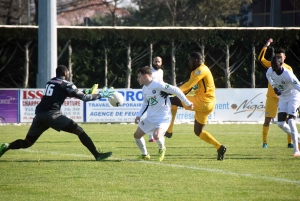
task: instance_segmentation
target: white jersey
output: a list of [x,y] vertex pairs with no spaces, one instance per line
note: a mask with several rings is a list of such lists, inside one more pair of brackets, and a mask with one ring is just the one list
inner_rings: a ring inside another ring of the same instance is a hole
[[161,121],[163,119],[167,119],[172,117],[171,110],[171,104],[169,96],[168,95],[166,99],[160,95],[161,90],[167,93],[178,95],[176,96],[182,101],[183,101],[186,106],[190,106],[192,104],[186,97],[182,91],[177,87],[167,84],[168,83],[153,81],[152,79],[152,82],[147,86],[144,85],[142,89],[143,95],[144,97],[143,104],[140,110],[137,115],[137,117],[141,117],[143,113],[147,110],[147,117],[146,117],[149,121],[153,123]]
[[274,88],[276,87],[281,93],[282,94],[278,97],[281,99],[290,100],[295,100],[295,99],[299,100],[300,96],[300,92],[299,94],[300,88],[300,83],[296,76],[290,71],[284,68],[283,67],[283,72],[281,75],[277,75],[275,71],[274,72],[272,68],[269,68],[266,73],[266,76],[271,86]]
[[152,74],[152,79],[155,81],[159,82],[163,81],[163,71],[164,70],[160,69],[157,70],[152,67],[151,66]]

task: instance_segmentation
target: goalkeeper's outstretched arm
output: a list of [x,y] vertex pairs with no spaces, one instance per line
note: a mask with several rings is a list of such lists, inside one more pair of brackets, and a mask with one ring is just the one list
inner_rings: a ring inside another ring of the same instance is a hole
[[94,94],[86,94],[83,92],[77,89],[77,87],[73,84],[71,84],[67,86],[67,90],[69,93],[70,94],[69,97],[75,97],[85,102],[96,100],[102,98],[110,98],[114,93],[115,92],[113,88],[112,87],[110,88],[104,87],[101,92]]
[[100,98],[101,98],[100,94],[86,94],[76,88],[77,89],[70,89],[68,90],[70,94],[70,97],[75,97],[85,102],[96,100]]

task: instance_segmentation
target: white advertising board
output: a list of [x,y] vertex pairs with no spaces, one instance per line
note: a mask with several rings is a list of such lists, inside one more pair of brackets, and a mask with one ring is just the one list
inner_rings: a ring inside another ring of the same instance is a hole
[[[31,123],[35,115],[35,109],[38,104],[42,98],[44,89],[20,89],[20,122],[23,123]],[[62,113],[71,118],[76,122],[84,122],[84,118],[83,120],[84,114],[84,102],[78,99],[74,98],[67,98],[61,108]]]
[[262,121],[264,120],[264,114],[267,88],[252,89],[244,88],[242,89],[216,89],[216,102],[215,109],[211,116],[209,120],[214,121]]
[[[76,98],[70,98],[66,99],[61,109],[63,113],[77,122],[119,122],[130,123],[134,122],[135,117],[140,108],[141,108],[143,97],[141,89],[115,89],[124,95],[125,101],[121,107],[114,107],[110,105],[107,99],[103,99],[87,102],[86,103]],[[216,104],[215,109],[209,117],[209,121],[237,121],[239,122],[244,121],[255,122],[264,120],[264,107],[267,89],[265,88],[261,89],[250,89],[245,88],[241,89],[216,89]],[[25,123],[30,123],[34,117],[35,108],[40,101],[43,94],[43,89],[20,89],[20,122]],[[175,123],[194,122],[194,112],[185,110],[183,108],[179,108],[175,119]]]
[[86,104],[86,122],[134,122],[137,113],[140,109],[142,105],[143,98],[142,91],[137,89],[114,89],[117,91],[121,93],[124,97],[124,104],[120,107],[114,107],[109,104],[108,99],[102,99],[94,101],[88,102]]
[[[209,117],[209,121],[263,121],[264,117],[264,107],[267,89],[216,89],[216,104],[214,112]],[[134,122],[135,116],[142,104],[143,97],[141,89],[115,89],[119,92],[124,95],[125,101],[122,107],[114,107],[110,105],[107,99],[98,100],[86,103],[86,122]],[[194,122],[194,112],[185,110],[179,107],[175,120],[177,123],[181,122]]]

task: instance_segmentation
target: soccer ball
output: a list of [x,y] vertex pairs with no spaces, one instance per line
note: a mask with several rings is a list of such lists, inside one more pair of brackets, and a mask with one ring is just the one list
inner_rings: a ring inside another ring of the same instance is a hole
[[116,91],[115,91],[111,98],[108,98],[109,103],[113,106],[116,107],[122,106],[122,105],[124,102],[124,98],[122,94]]

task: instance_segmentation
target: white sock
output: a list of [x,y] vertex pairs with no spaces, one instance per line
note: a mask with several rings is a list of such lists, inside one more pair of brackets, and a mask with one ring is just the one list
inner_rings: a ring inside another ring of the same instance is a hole
[[136,139],[135,137],[135,140],[136,144],[141,151],[143,155],[148,155],[148,154],[145,141],[144,138],[144,137],[139,138],[141,139]]
[[149,134],[149,140],[152,140],[153,139],[153,135],[151,134]]
[[291,130],[289,125],[288,124],[287,125],[285,121],[280,121],[282,122],[278,122],[277,125],[286,133],[290,134],[292,136]]
[[156,141],[158,145],[159,149],[164,149],[165,147],[165,139],[163,135],[162,137],[161,137]]
[[289,118],[288,123],[290,127],[293,140],[294,146],[294,153],[298,152],[299,151],[298,142],[298,131],[296,125],[296,123],[294,119],[290,119]]

